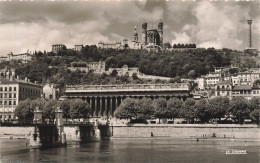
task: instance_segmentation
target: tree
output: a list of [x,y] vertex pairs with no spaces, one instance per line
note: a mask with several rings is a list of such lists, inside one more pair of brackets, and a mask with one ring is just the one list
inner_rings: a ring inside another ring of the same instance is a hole
[[117,118],[125,118],[130,119],[139,117],[136,115],[138,115],[137,113],[138,109],[137,102],[138,104],[138,99],[126,98],[126,99],[122,101],[118,108],[116,109],[114,113]]
[[210,113],[208,109],[208,101],[204,99],[199,99],[201,100],[196,101],[195,107],[196,113],[196,117],[198,117],[202,123],[208,122],[210,118]]
[[169,118],[171,117],[171,113],[169,109],[168,111],[169,107],[167,107],[167,103],[165,99],[163,98],[158,98],[160,99],[155,99],[153,102],[154,107],[155,111],[155,117],[158,118],[159,118],[159,122],[160,124],[160,119],[163,118]]
[[31,107],[30,106],[31,100],[29,99],[27,99],[24,101],[19,102],[19,103],[16,108],[14,112],[14,115],[18,117],[18,122],[21,123],[31,123],[33,122],[34,114],[34,109]]
[[115,116],[118,118],[141,119],[147,119],[151,118],[154,113],[154,108],[152,104],[152,100],[147,98],[144,98],[140,100],[138,99],[129,98],[125,99],[115,111]]
[[50,122],[53,122],[55,118],[55,112],[57,108],[59,105],[58,100],[50,100],[48,101],[47,101],[43,107],[43,115],[45,118],[50,120]]
[[191,78],[195,78],[196,74],[195,70],[190,70],[188,74],[189,77]]
[[70,105],[71,101],[68,99],[63,100],[60,104],[60,106],[63,111],[63,117],[66,118],[66,122],[69,117],[70,119]]
[[250,113],[249,115],[250,117],[253,121],[258,123],[259,124],[260,107],[260,99],[259,97],[255,97],[251,99],[249,105]]
[[133,73],[132,76],[133,80],[135,80],[139,79],[137,75],[137,73]]
[[187,123],[190,123],[190,120],[196,117],[195,102],[196,101],[192,98],[188,98],[183,104],[182,106],[182,110],[181,113],[182,117],[186,118],[187,119]]
[[210,113],[210,117],[212,118],[216,118],[221,119],[226,114],[229,107],[229,102],[230,100],[226,97],[216,97],[214,98],[209,100],[208,105],[207,104],[208,109],[207,109]]
[[91,107],[90,106],[87,102],[82,100],[83,99],[74,99],[72,100],[71,100],[69,113],[71,118],[75,119],[79,118],[83,118],[84,119],[89,117],[91,111]]
[[138,109],[137,113],[138,113],[137,119],[149,119],[153,116],[155,111],[154,112],[154,108],[152,100],[148,98],[144,98],[140,100],[138,100],[137,106],[138,104]]
[[180,113],[183,103],[180,99],[176,98],[173,98],[167,101],[167,110],[171,111],[170,112],[170,117],[172,118],[176,118],[180,116]]
[[231,101],[230,102],[229,113],[233,115],[235,117],[233,118],[239,122],[237,123],[243,124],[244,120],[245,119],[249,117],[249,114],[250,110],[249,112],[248,101],[243,97],[233,97]]
[[118,75],[118,74],[117,70],[113,69],[110,75],[114,77]]
[[30,104],[30,107],[34,109],[37,107],[39,107],[40,111],[41,109],[42,111],[45,104],[47,101],[43,98],[37,98],[39,99],[32,100]]

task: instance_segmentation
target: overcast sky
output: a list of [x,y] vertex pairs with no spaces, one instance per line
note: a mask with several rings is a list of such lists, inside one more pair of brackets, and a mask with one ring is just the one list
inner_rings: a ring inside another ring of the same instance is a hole
[[259,39],[260,37],[260,12],[259,1],[243,2],[234,2],[186,1],[166,1],[162,0],[156,1],[128,1],[124,0],[118,1],[113,1],[86,1],[76,2],[68,1],[52,2],[36,1],[32,2],[28,1],[18,2],[0,2],[0,56],[5,56],[8,52],[13,52],[14,54],[37,50],[44,50],[51,51],[51,44],[65,44],[68,48],[72,48],[76,44],[96,44],[100,41],[107,42],[112,42],[119,41],[125,38],[132,40],[132,36],[135,25],[139,34],[139,39],[141,40],[141,23],[147,20],[149,28],[156,27],[161,18],[164,23],[164,42],[175,43],[195,43],[199,47],[229,48],[242,50],[248,47],[248,28],[247,19],[253,19],[252,31],[253,37],[253,46],[260,49]]

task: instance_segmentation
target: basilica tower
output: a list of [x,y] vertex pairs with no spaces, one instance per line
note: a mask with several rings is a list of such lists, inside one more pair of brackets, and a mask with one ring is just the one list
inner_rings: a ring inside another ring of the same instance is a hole
[[142,44],[145,45],[147,44],[147,23],[146,22],[142,24]]
[[133,36],[133,40],[134,42],[138,42],[138,35],[136,27],[136,25],[134,31]]
[[159,44],[162,48],[163,46],[163,23],[161,20],[158,25],[159,41]]

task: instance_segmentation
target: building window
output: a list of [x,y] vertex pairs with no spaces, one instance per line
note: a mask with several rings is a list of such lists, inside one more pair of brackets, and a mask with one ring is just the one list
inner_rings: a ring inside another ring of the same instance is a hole
[[16,98],[16,93],[14,93],[13,96],[13,98]]
[[16,105],[16,101],[13,101],[13,105]]
[[0,105],[3,105],[3,103],[4,102],[0,101]]
[[5,91],[7,91],[7,87],[5,87]]
[[217,92],[217,96],[220,96],[220,92]]
[[230,96],[230,92],[228,90],[227,95],[228,96]]
[[256,94],[256,91],[253,91],[253,94]]
[[9,98],[12,98],[12,94],[10,92],[9,94]]
[[0,91],[3,91],[3,89],[4,88],[0,87]]
[[7,98],[7,94],[4,94],[4,98]]
[[7,105],[7,101],[4,101],[4,105]]
[[9,87],[9,91],[12,91],[12,87]]
[[12,105],[12,101],[9,101],[9,105]]
[[16,91],[16,87],[14,87],[14,91]]
[[3,98],[3,94],[1,92],[0,94],[0,98]]

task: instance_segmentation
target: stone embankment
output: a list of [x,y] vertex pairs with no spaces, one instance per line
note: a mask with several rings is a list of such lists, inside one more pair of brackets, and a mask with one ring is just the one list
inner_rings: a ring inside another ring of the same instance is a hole
[[[247,125],[225,124],[220,124],[216,125],[212,124],[111,124],[109,128],[110,128],[110,136],[114,138],[130,138],[134,137],[138,138],[145,137],[161,137],[184,138],[189,138],[209,136],[215,134],[216,137],[230,138],[253,139],[260,139],[260,128],[256,125]],[[0,137],[7,137],[12,135],[18,137],[25,137],[34,132],[34,127],[0,127]],[[79,135],[77,127],[69,127],[64,127],[64,132],[66,133],[68,141],[73,140],[79,140]]]
[[122,138],[133,137],[164,137],[183,138],[208,137],[214,134],[218,138],[237,138],[260,139],[260,130],[257,125],[246,125],[224,124],[220,124],[216,125],[210,124],[158,124],[154,125],[150,124],[135,124],[131,125],[123,124],[114,124],[110,127],[114,138],[118,137]]

